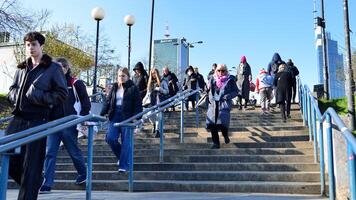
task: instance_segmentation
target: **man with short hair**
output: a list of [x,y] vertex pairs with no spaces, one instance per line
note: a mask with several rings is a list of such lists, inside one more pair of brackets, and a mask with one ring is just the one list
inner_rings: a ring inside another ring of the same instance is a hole
[[[42,53],[43,44],[45,43],[45,38],[40,32],[30,32],[25,35],[24,40],[26,52],[30,57],[23,62],[19,64],[14,79],[13,83],[10,87],[10,91],[8,95],[8,100],[15,105],[13,111],[14,116],[7,128],[5,132],[8,135],[16,133],[37,126],[47,123],[53,106],[64,102],[68,92],[63,72],[61,68],[58,64],[53,62],[51,57]],[[21,147],[21,154],[11,156],[10,161],[9,175],[20,185],[18,200],[30,200],[37,199],[39,189],[43,181],[42,174],[43,166],[46,150],[46,138],[42,138]]]

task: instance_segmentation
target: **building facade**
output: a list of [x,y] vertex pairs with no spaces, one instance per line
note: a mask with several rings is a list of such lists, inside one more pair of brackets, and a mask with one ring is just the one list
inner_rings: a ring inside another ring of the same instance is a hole
[[17,46],[15,43],[7,42],[3,42],[1,43],[0,44],[0,89],[0,94],[7,94],[9,90],[10,85],[12,84],[13,80],[17,67],[17,61],[15,55],[16,49],[17,51]]
[[189,50],[187,45],[180,39],[174,38],[176,39],[168,39],[154,40],[153,66],[156,67],[162,74],[162,70],[164,66],[168,67],[170,71],[175,73],[180,80],[182,80],[184,76],[185,70],[188,67],[189,63],[188,61],[189,57]]
[[[330,33],[326,33],[327,43],[327,48],[329,75],[329,88],[330,98],[334,99],[337,98],[341,98],[345,96],[345,83],[344,68],[343,55],[338,52],[338,41],[331,39]],[[323,84],[324,80],[323,66],[323,56],[322,39],[321,30],[319,26],[315,31],[316,35],[316,44],[317,56],[318,62],[317,60],[318,80],[319,84]]]

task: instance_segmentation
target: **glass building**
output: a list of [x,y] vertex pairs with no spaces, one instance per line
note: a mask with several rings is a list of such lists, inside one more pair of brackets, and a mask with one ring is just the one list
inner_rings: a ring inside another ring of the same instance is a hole
[[[344,70],[343,55],[338,53],[338,43],[336,40],[332,40],[330,33],[326,33],[327,43],[328,64],[329,72],[329,86],[330,98],[334,99],[337,98],[341,98],[345,96],[345,81]],[[319,74],[318,78],[319,84],[323,84],[324,79],[323,66],[323,52],[322,43],[321,30],[319,26],[315,31],[316,36],[316,40],[317,60],[318,58],[317,66],[318,74]]]
[[187,45],[180,39],[175,38],[177,39],[168,39],[154,40],[153,66],[156,67],[159,71],[161,74],[162,72],[163,67],[167,66],[171,72],[175,73],[180,80],[184,77],[185,69],[186,69],[188,65],[189,52]]

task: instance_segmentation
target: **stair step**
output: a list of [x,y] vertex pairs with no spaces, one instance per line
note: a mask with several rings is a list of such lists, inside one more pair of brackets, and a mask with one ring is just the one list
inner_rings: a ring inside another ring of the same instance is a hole
[[[311,171],[315,172],[319,171],[319,165],[312,162],[308,163],[142,163],[134,162],[134,170],[137,171],[203,171],[201,170],[208,171]],[[114,171],[118,169],[116,162],[114,163],[93,163],[93,171]],[[72,163],[57,163],[56,170],[61,171],[71,171],[75,169]]]
[[[275,181],[298,182],[320,182],[320,172],[292,172],[278,171],[272,172],[250,171],[219,171],[217,172],[211,171],[147,171],[134,171],[134,180],[178,180],[191,181],[195,180],[204,181]],[[123,174],[116,171],[93,171],[93,180],[128,180],[128,173]],[[57,180],[74,180],[77,175],[77,171],[58,171],[55,178]]]

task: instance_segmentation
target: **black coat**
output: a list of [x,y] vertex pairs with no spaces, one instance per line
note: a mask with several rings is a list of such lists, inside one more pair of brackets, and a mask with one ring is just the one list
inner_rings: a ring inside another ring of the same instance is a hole
[[135,74],[132,78],[133,83],[136,85],[140,93],[140,94],[142,100],[146,94],[147,90],[147,88],[148,76],[144,74],[138,75]]
[[178,80],[178,79],[174,73],[170,72],[168,72],[168,74],[163,76],[163,80],[164,79],[166,80],[168,84],[169,94],[170,97],[175,95],[179,90],[179,88],[177,84]]
[[68,95],[64,103],[57,105],[54,106],[53,111],[50,116],[51,121],[52,120],[57,119],[67,116],[72,115],[77,115],[77,113],[75,109],[74,108],[74,104],[76,100],[75,98],[74,91],[72,86],[74,86],[78,95],[80,102],[81,106],[81,110],[79,114],[82,116],[89,114],[91,107],[90,99],[86,90],[86,87],[82,80],[79,80],[72,77],[68,74],[66,76]]
[[8,99],[15,107],[12,113],[15,115],[22,117],[29,120],[36,118],[37,119],[48,119],[54,105],[57,105],[63,103],[68,93],[65,78],[62,69],[57,63],[53,62],[51,57],[45,54],[44,54],[39,64],[36,68],[32,69],[32,60],[30,58],[18,65],[18,68],[15,74],[14,80],[10,88]]
[[[140,94],[138,89],[131,80],[129,80],[122,86],[124,87],[124,91],[122,103],[122,112],[123,120],[125,120],[141,112],[142,112],[142,101],[140,97]],[[115,113],[116,103],[116,95],[118,88],[118,83],[114,83],[112,88],[109,93],[108,97],[104,103],[102,110],[100,114],[101,115],[103,116],[107,114],[110,121],[113,119]]]
[[274,82],[274,86],[278,87],[277,88],[276,93],[276,103],[278,104],[283,103],[286,101],[290,101],[291,99],[292,87],[293,79],[291,73],[290,73],[287,71],[282,71],[284,72],[279,72],[276,74],[275,75]]

